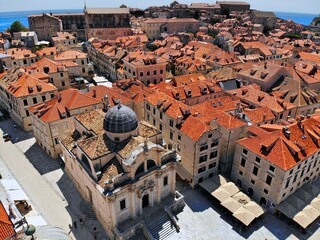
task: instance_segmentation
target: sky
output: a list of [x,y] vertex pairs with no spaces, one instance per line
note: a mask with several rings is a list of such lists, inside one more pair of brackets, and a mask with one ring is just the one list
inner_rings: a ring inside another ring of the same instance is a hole
[[[79,9],[83,8],[84,4],[84,0],[13,0],[15,1],[0,0],[0,12],[24,11],[31,10],[64,9]],[[320,0],[242,0],[251,4],[251,8],[254,9],[268,11],[288,12],[299,13],[305,13],[320,14]],[[165,0],[159,1],[151,0],[141,0],[137,1],[129,0],[86,0],[87,7],[119,7],[122,3],[130,7],[136,7],[144,9],[151,5],[156,6],[166,5],[170,4],[173,0]],[[215,1],[201,0],[186,0],[180,1],[178,0],[179,3],[183,3],[188,4],[192,3],[201,2],[215,3]]]

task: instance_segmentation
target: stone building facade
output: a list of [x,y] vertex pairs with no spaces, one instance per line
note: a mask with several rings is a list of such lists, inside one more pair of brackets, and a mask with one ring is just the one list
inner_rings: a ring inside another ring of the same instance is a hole
[[252,127],[248,128],[249,137],[238,141],[235,154],[232,170],[231,179],[254,199],[262,204],[273,207],[279,204],[301,187],[308,182],[310,183],[316,181],[320,174],[319,161],[320,152],[318,146],[319,137],[315,132],[319,132],[319,115],[294,123],[288,126],[272,125],[267,124],[260,127]]
[[119,37],[124,36],[128,36],[132,34],[130,23],[130,14],[128,8],[84,8],[85,20],[85,30],[87,39],[90,39],[92,37],[96,37],[100,39],[108,39],[113,40]]
[[30,31],[34,31],[37,33],[39,41],[40,40],[50,40],[50,37],[55,35],[57,32],[61,32],[63,29],[62,21],[58,18],[54,16],[51,15],[53,14],[45,14],[41,15],[32,15],[28,16],[28,19]]
[[162,141],[161,132],[145,122],[138,122],[135,113],[129,108],[120,104],[110,109],[105,113],[101,111],[94,111],[75,116],[75,133],[62,141],[64,159],[67,172],[71,177],[83,197],[92,204],[100,222],[112,237],[121,224],[127,220],[133,219],[144,213],[145,209],[161,203],[165,197],[175,192],[175,164],[179,158],[176,153],[165,149],[161,146]]

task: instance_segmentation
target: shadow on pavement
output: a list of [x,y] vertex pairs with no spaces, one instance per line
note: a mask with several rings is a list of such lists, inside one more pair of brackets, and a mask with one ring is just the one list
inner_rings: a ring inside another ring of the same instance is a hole
[[[26,140],[34,137],[32,131],[27,132],[25,131],[20,127],[10,118],[8,119],[7,119],[0,121],[0,127],[4,133],[7,133],[11,135],[11,140],[13,143],[16,142],[16,137],[20,141]],[[17,127],[14,127],[15,126]]]
[[58,161],[53,159],[36,143],[34,143],[25,153],[25,155],[32,164],[37,171],[42,175],[51,172],[60,168],[61,167]]
[[[64,170],[62,176],[57,183],[57,184],[65,199],[68,204],[66,208],[72,218],[72,223],[70,223],[72,226],[71,232],[72,231],[77,240],[83,240],[94,239],[94,233],[93,228],[96,227],[96,239],[106,240],[109,239],[105,231],[102,226],[97,219],[93,219],[85,215],[82,210],[82,206],[84,202],[84,200],[78,191],[76,187],[68,176]],[[79,219],[83,219],[82,224],[80,223]],[[74,223],[74,222],[76,222],[76,229]]]

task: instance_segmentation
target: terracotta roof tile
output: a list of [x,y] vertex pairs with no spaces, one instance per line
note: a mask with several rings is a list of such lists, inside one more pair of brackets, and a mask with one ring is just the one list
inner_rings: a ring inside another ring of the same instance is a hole
[[47,122],[51,122],[56,121],[62,119],[66,117],[70,117],[70,111],[76,109],[82,108],[88,106],[101,104],[101,101],[91,97],[83,93],[76,89],[68,89],[59,92],[56,97],[44,103],[29,108],[29,111],[33,113],[39,117],[42,121]]
[[2,203],[1,201],[0,204],[0,239],[15,239],[12,237],[16,235],[16,233],[14,229],[13,224]]
[[7,89],[10,93],[16,97],[22,97],[31,95],[42,94],[48,92],[54,92],[58,89],[51,84],[50,84],[31,76],[25,73],[24,72],[19,79],[13,82],[9,83]]
[[[288,126],[289,137],[284,133],[283,126],[279,126],[278,129],[274,128],[269,130],[270,129],[263,126],[259,129],[266,129],[261,131],[254,131],[256,136],[252,136],[238,141],[238,143],[258,155],[276,165],[286,171],[292,168],[312,155],[316,153],[319,149],[319,137],[315,132],[320,132],[320,123],[318,119],[312,117],[312,118],[303,120],[300,128],[298,122]],[[247,129],[250,133],[251,128]]]

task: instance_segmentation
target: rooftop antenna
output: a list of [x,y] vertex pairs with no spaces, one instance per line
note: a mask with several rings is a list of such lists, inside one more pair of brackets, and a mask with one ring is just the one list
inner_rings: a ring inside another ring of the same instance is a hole
[[86,0],[84,0],[84,11],[86,11]]

